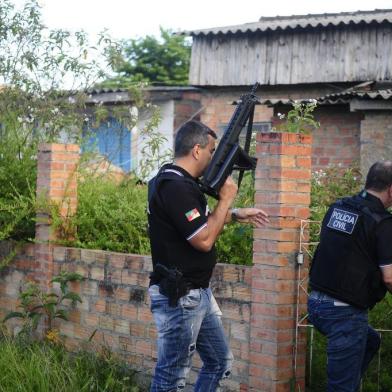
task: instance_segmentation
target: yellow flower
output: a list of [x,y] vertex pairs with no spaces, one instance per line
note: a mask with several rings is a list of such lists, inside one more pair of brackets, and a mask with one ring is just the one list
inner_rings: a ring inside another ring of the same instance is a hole
[[46,339],[50,342],[54,344],[60,344],[62,343],[61,340],[59,333],[60,332],[56,329],[51,329],[47,331],[46,335]]

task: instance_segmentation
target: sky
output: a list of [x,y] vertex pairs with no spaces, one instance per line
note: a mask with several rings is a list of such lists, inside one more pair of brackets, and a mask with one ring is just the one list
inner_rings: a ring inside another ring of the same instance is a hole
[[[248,23],[257,21],[261,16],[268,16],[351,11],[381,9],[392,8],[392,0],[282,0],[276,1],[264,0],[134,0],[39,0],[42,10],[44,24],[51,29],[60,28],[74,31],[85,30],[93,40],[98,33],[107,28],[113,38],[120,39],[137,38],[149,35],[159,36],[159,26],[176,31],[183,30],[191,30]],[[21,4],[25,0],[14,0],[15,5]]]

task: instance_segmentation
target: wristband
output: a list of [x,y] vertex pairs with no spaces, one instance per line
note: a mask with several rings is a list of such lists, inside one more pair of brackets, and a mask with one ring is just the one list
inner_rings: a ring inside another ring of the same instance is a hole
[[232,221],[237,221],[238,215],[238,208],[235,208],[231,210],[231,217]]

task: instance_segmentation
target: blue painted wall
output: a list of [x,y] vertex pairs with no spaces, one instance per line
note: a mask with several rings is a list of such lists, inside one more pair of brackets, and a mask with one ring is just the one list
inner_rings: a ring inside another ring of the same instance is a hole
[[92,134],[89,138],[86,148],[86,150],[97,149],[101,155],[105,156],[112,163],[120,167],[127,172],[131,170],[131,133],[128,129],[124,127],[116,120],[111,117],[100,125],[100,127],[89,130]]

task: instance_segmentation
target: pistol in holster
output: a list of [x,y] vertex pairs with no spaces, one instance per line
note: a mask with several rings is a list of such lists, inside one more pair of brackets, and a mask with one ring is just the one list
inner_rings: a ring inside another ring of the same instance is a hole
[[155,265],[154,270],[150,277],[152,277],[159,282],[159,292],[164,296],[168,297],[169,302],[169,306],[176,307],[179,299],[183,296],[189,293],[190,286],[185,280],[181,271],[176,268],[169,268],[159,263]]

